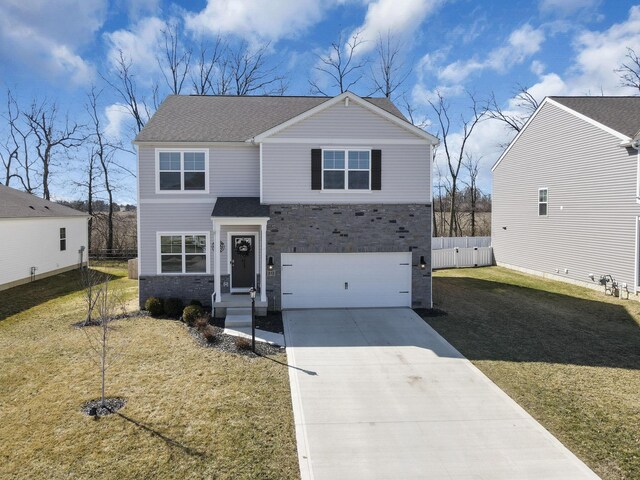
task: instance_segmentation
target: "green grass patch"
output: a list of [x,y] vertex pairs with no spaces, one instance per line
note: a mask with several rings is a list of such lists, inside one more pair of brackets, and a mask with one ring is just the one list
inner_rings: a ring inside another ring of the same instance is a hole
[[473,269],[443,270],[434,273],[433,292],[435,307],[448,312],[446,316],[426,318],[431,325],[604,479],[640,479],[640,326],[640,302],[606,297],[602,292],[528,275],[497,267]]
[[[116,414],[95,420],[79,411],[83,403],[100,396],[99,372],[89,356],[86,335],[70,326],[83,319],[82,292],[78,288],[77,272],[70,272],[0,293],[0,478],[214,478],[218,479],[299,478],[298,463],[285,356],[278,354],[273,360],[232,355],[198,346],[180,322],[139,317],[114,321],[112,336],[122,350],[122,356],[107,374],[107,395],[126,397],[127,405]],[[134,307],[137,301],[137,282],[127,279],[124,263],[97,267],[116,276],[112,284]]]

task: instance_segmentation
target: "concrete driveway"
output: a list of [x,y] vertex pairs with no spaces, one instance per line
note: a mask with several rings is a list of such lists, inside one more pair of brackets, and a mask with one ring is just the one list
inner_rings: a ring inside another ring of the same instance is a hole
[[596,475],[411,310],[389,309],[293,310],[283,312],[298,449],[302,479],[485,479],[489,480],[546,479],[598,479]]

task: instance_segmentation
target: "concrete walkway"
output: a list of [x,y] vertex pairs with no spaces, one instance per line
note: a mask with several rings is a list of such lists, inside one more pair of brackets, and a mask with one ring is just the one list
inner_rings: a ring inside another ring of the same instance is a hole
[[408,309],[344,309],[340,310],[295,310],[283,312],[296,432],[302,479],[406,479],[507,480],[598,479],[596,475],[412,311]]

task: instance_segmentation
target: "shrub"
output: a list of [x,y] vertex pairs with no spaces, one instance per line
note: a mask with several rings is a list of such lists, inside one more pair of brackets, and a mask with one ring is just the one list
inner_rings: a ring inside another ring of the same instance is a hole
[[166,315],[172,318],[178,318],[181,314],[183,310],[183,306],[182,301],[178,298],[168,298],[164,300],[164,310]]
[[237,350],[242,351],[252,350],[251,349],[252,345],[251,340],[243,337],[236,337],[234,341],[236,346]]
[[203,308],[195,305],[190,305],[185,307],[182,314],[183,320],[186,323],[190,326],[193,326],[196,320],[201,317],[205,315]]
[[200,306],[198,307],[203,307],[203,304],[198,300],[192,299],[189,303],[189,305]]
[[156,297],[149,297],[145,303],[145,310],[147,310],[152,317],[158,317],[162,315],[164,311],[163,303],[161,299]]
[[202,316],[197,318],[196,317],[195,323],[194,321],[195,326],[198,330],[202,330],[208,326],[209,324],[209,320],[206,316]]
[[202,328],[201,332],[206,341],[211,344],[215,342],[217,337],[215,329],[210,325],[207,324],[204,328]]

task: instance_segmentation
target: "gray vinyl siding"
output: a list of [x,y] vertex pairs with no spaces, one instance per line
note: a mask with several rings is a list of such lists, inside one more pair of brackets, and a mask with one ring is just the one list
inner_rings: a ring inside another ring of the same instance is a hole
[[353,103],[345,108],[344,102],[340,102],[317,113],[306,119],[292,125],[275,134],[271,138],[334,138],[339,139],[358,138],[418,139],[418,137],[407,130],[393,123],[370,110]]
[[[635,272],[636,252],[636,218],[640,213],[640,206],[636,203],[637,155],[619,146],[620,139],[553,105],[545,104],[493,172],[492,240],[496,262],[547,274],[555,275],[582,282],[590,282],[588,275],[592,273],[596,275],[610,274],[631,288],[636,286]],[[538,188],[548,187],[548,217],[538,217]]]
[[[252,145],[240,146],[210,146],[209,151],[209,193],[196,193],[156,194],[155,147],[149,146],[139,146],[139,191],[141,200],[153,198],[169,200],[194,198],[198,199],[221,196],[259,196],[259,147]],[[191,144],[172,145],[172,149],[182,146],[186,148],[194,148]]]
[[382,153],[382,189],[378,191],[324,191],[311,189],[311,149],[335,146],[351,147],[347,144],[313,144],[268,143],[263,145],[263,202],[268,204],[281,203],[320,204],[343,203],[430,203],[431,169],[430,146],[426,143],[422,145],[381,145],[372,140],[370,145],[350,145],[355,148],[381,149]]
[[[188,204],[182,203],[174,204],[164,203],[158,204],[142,203],[138,208],[140,230],[139,241],[139,272],[141,276],[157,274],[157,232],[170,232],[186,234],[198,232],[210,232],[209,242],[213,241],[211,236],[212,226],[211,214],[215,202],[213,198],[211,203],[198,203]],[[209,251],[210,269],[210,274],[213,275],[213,252]]]

